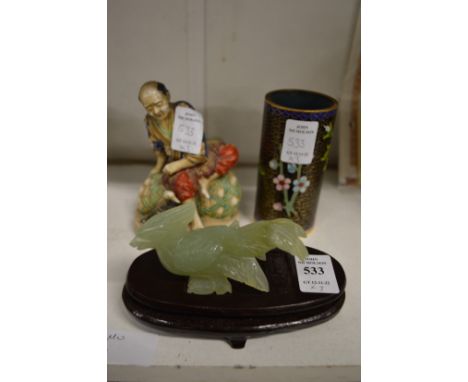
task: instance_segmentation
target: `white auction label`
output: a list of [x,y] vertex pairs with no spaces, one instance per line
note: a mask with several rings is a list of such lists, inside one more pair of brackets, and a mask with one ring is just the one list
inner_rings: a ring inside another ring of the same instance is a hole
[[173,150],[195,154],[200,154],[203,137],[203,115],[197,111],[187,107],[178,106],[176,108],[171,143],[171,147]]
[[289,119],[286,122],[281,154],[281,161],[283,162],[308,165],[312,162],[317,134],[319,127],[319,122],[315,121],[304,121]]
[[310,293],[327,293],[336,294],[340,292],[336,278],[331,258],[329,255],[308,255],[304,261],[302,261],[296,258],[296,267],[299,285],[301,292]]
[[119,365],[130,365],[149,366],[154,365],[157,357],[157,341],[158,337],[156,334],[143,332],[115,330],[108,330],[107,343],[107,350],[108,364]]

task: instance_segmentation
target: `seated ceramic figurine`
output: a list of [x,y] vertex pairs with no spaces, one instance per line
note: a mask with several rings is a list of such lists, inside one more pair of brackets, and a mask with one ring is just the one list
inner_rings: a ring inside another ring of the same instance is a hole
[[143,84],[139,92],[139,100],[147,112],[145,123],[148,135],[156,160],[156,164],[140,189],[136,220],[135,224],[137,228],[154,215],[178,204],[183,203],[194,202],[197,207],[194,213],[192,228],[201,228],[206,225],[229,224],[237,215],[241,192],[237,179],[231,170],[238,161],[238,150],[234,145],[226,144],[220,140],[206,140],[204,136],[198,153],[184,152],[172,149],[172,134],[177,107],[193,108],[188,102],[182,101],[171,103],[169,90],[161,82],[151,81]]
[[232,279],[264,292],[269,292],[269,283],[257,260],[266,260],[266,253],[273,249],[278,248],[303,260],[307,255],[307,250],[299,237],[306,237],[305,231],[300,226],[288,219],[277,219],[257,222],[241,227],[236,223],[229,226],[219,226],[190,231],[188,227],[193,219],[196,208],[192,200],[180,206],[175,207],[152,217],[136,231],[136,235],[130,244],[139,249],[156,249],[158,255],[162,265],[171,273],[182,276],[189,276],[187,292],[202,295],[215,293],[219,294],[232,293],[232,288],[228,278]]

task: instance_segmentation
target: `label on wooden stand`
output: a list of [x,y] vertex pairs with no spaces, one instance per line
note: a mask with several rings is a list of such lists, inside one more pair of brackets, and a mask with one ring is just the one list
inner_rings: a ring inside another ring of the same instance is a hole
[[171,144],[171,148],[174,150],[194,154],[200,154],[203,137],[203,115],[197,111],[187,107],[178,106],[176,107]]
[[282,162],[307,165],[311,163],[313,159],[315,144],[319,127],[319,122],[315,121],[304,121],[288,119],[286,123],[282,146],[281,157]]
[[332,262],[331,257],[327,255],[308,255],[304,261],[295,258],[299,287],[302,293],[323,293],[338,294],[340,291],[336,278]]

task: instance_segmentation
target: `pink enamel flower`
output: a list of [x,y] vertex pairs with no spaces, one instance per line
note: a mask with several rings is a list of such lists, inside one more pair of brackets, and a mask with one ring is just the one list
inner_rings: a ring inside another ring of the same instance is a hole
[[290,187],[291,179],[283,177],[285,176],[281,174],[278,175],[278,176],[273,179],[273,183],[276,184],[276,189],[277,191],[288,190]]
[[273,209],[277,211],[282,211],[283,207],[281,202],[277,202],[273,204]]

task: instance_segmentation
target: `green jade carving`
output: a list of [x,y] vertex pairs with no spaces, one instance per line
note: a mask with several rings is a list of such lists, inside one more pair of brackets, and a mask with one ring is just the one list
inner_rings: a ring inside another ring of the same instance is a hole
[[151,218],[137,230],[136,235],[130,244],[140,250],[147,249],[155,249],[163,266],[171,273],[182,276],[189,276],[188,293],[203,295],[214,293],[219,294],[232,293],[232,288],[228,278],[232,279],[264,292],[269,292],[269,283],[257,260],[266,260],[266,253],[271,250],[277,248],[282,250],[303,260],[307,255],[307,250],[299,237],[306,237],[304,230],[297,224],[288,219],[279,219],[255,222],[242,227],[236,222],[228,226],[216,226],[190,231],[189,226],[194,217],[195,205],[192,201],[158,214]]

